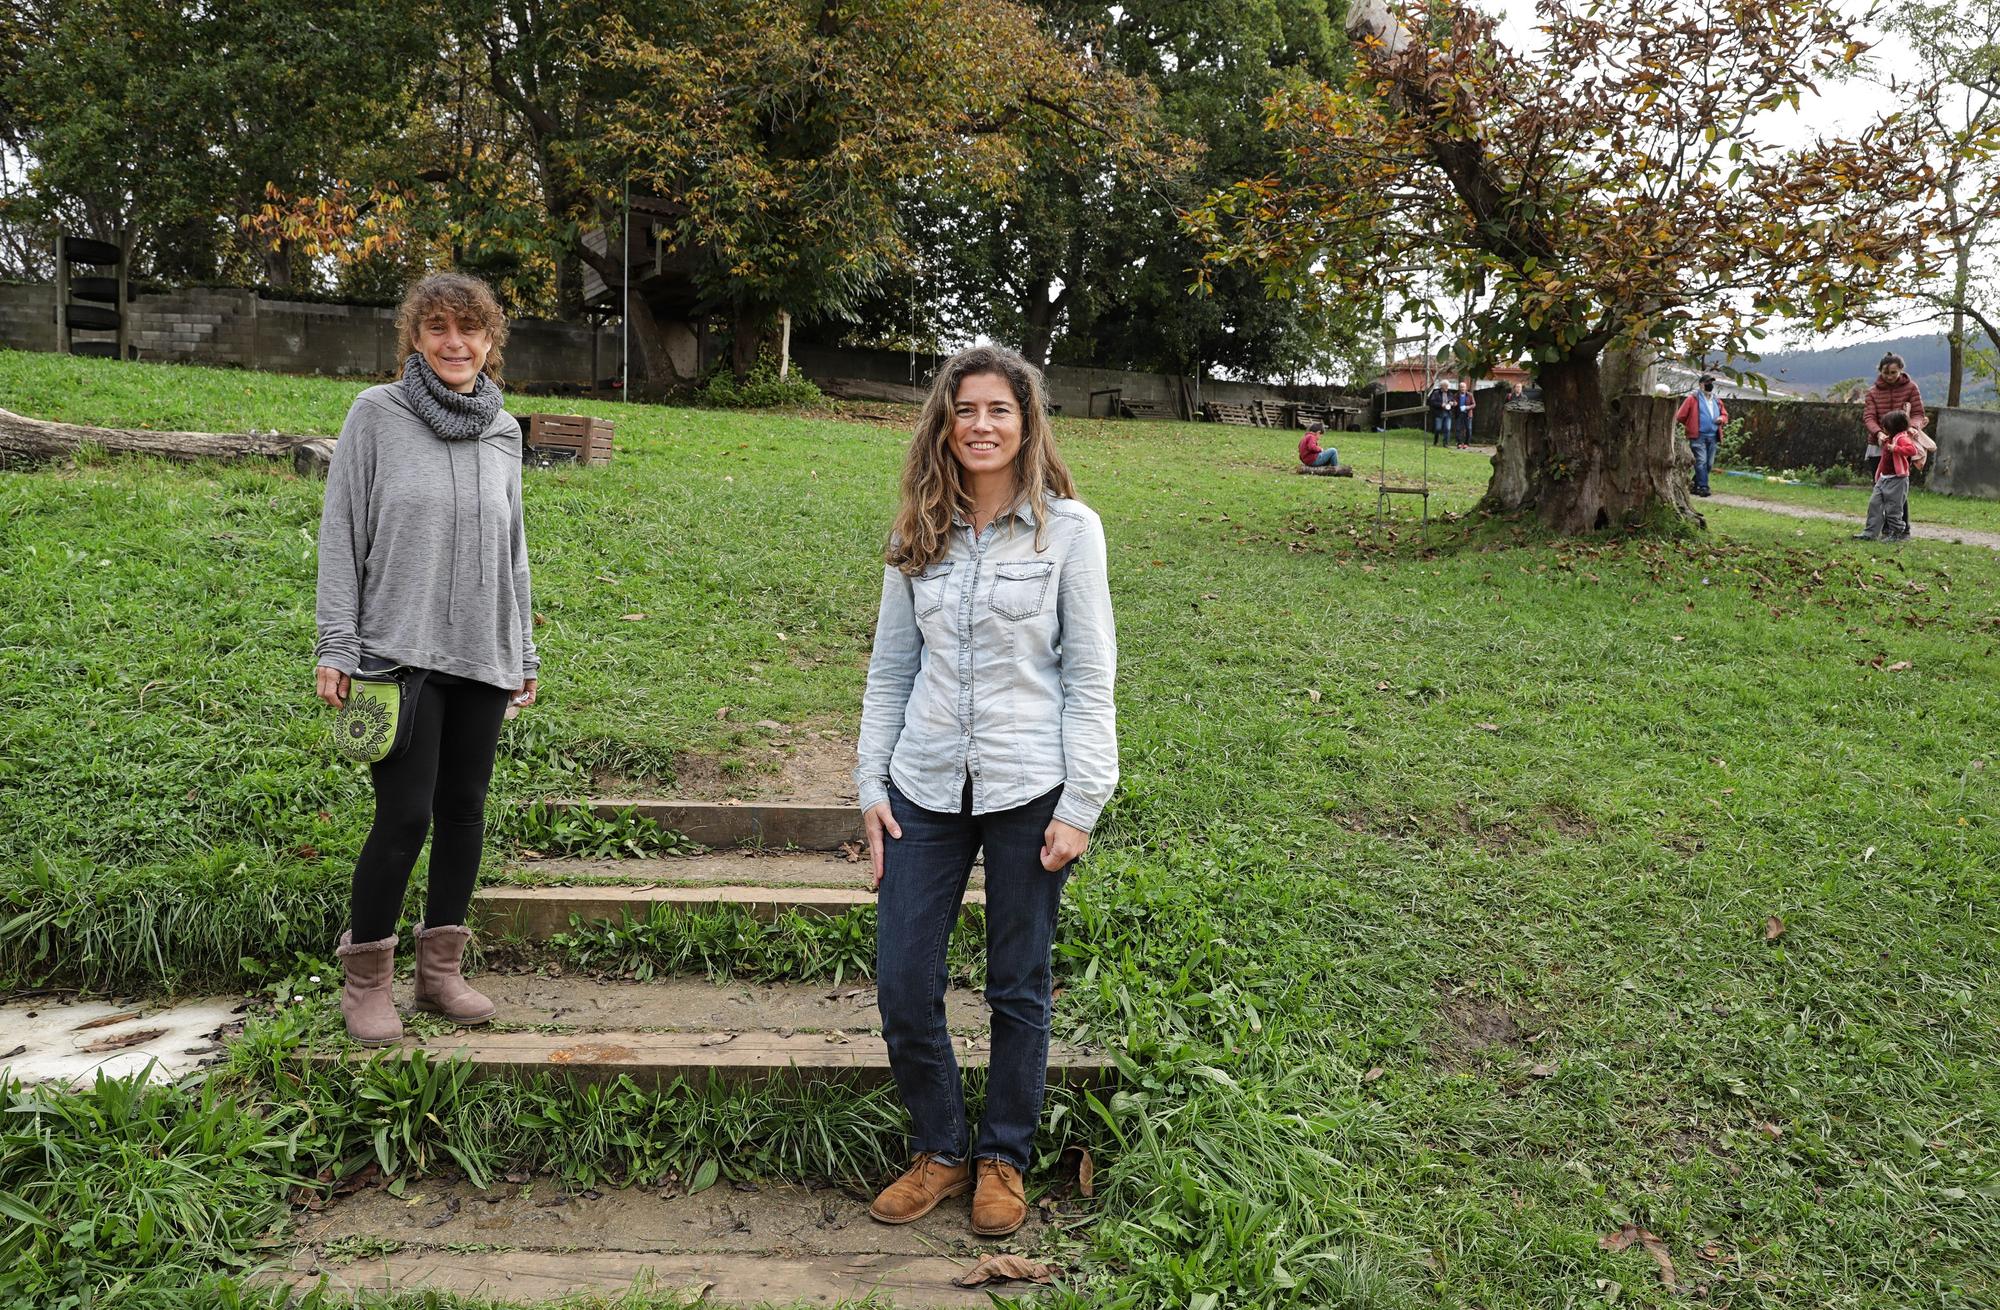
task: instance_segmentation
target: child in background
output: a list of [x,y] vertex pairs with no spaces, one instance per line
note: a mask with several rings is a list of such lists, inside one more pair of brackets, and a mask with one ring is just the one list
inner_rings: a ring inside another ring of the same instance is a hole
[[1308,424],[1305,434],[1299,442],[1298,453],[1301,464],[1309,468],[1336,466],[1338,462],[1337,450],[1329,447],[1323,449],[1320,444],[1321,425],[1317,420]]
[[1900,409],[1882,416],[1880,423],[1880,459],[1874,491],[1869,502],[1864,530],[1856,535],[1857,540],[1900,542],[1909,539],[1907,508],[1908,483],[1912,460],[1922,454],[1922,447],[1909,435],[1910,417]]

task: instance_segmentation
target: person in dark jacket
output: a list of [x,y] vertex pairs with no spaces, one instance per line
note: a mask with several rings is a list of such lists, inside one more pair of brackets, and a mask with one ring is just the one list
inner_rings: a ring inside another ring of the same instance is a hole
[[1450,441],[1452,417],[1450,411],[1451,395],[1442,379],[1433,385],[1426,398],[1428,428],[1433,444],[1448,445]]

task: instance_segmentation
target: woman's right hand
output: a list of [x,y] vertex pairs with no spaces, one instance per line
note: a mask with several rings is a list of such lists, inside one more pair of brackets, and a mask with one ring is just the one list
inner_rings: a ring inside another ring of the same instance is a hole
[[872,865],[871,890],[879,890],[884,871],[884,854],[886,839],[901,839],[902,834],[888,802],[883,801],[869,808],[864,814],[864,830]]
[[348,675],[336,669],[319,665],[316,669],[316,693],[319,699],[336,709],[342,708],[350,690],[350,680]]

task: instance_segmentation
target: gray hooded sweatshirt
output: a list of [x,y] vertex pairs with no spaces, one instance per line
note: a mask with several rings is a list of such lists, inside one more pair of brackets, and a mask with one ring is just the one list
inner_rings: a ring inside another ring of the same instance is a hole
[[475,440],[448,441],[437,436],[392,384],[372,387],[358,397],[346,418],[331,460],[318,543],[316,663],[353,675],[364,657],[453,674],[512,691],[538,672],[520,485],[522,445],[518,423],[502,409]]

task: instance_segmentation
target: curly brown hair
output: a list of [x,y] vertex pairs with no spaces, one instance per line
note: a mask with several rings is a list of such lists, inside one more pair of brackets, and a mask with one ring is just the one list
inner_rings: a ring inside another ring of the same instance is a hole
[[423,325],[435,317],[448,316],[461,324],[481,328],[489,335],[491,346],[482,371],[498,385],[502,379],[503,348],[508,337],[508,320],[491,288],[483,280],[460,273],[440,273],[426,276],[410,287],[398,308],[396,320],[401,360],[419,352],[418,337]]
[[917,425],[904,467],[900,504],[892,536],[885,550],[885,562],[910,576],[921,572],[946,554],[954,510],[970,516],[974,506],[962,480],[962,468],[949,446],[957,391],[966,378],[985,374],[1007,381],[1021,414],[1022,442],[1015,463],[1017,504],[1025,503],[1035,512],[1035,549],[1045,549],[1049,498],[1077,496],[1071,474],[1056,448],[1046,406],[1041,372],[1016,352],[995,346],[978,346],[959,351],[939,367]]

